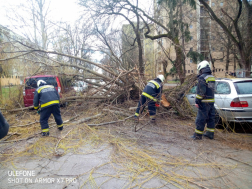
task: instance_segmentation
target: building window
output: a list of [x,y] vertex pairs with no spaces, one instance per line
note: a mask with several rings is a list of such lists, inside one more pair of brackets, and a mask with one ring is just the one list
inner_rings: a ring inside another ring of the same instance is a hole
[[222,3],[221,1],[220,6],[223,6],[223,2]]
[[190,29],[194,28],[193,27],[193,25],[190,25]]
[[223,59],[220,59],[220,62],[223,62]]
[[216,71],[217,73],[217,68]]
[[212,6],[215,6],[215,3],[212,3]]
[[219,73],[221,70],[222,69],[219,69]]
[[215,51],[215,48],[213,46],[212,50]]
[[190,36],[190,40],[193,40],[193,36]]
[[220,50],[223,51],[223,47],[221,47]]
[[190,63],[193,63],[193,61],[194,60],[190,59]]
[[224,69],[221,70],[224,71]]
[[192,48],[191,46],[190,51],[193,51],[193,47]]
[[193,70],[191,70],[191,73],[193,73]]
[[190,73],[190,70],[188,70],[188,73]]

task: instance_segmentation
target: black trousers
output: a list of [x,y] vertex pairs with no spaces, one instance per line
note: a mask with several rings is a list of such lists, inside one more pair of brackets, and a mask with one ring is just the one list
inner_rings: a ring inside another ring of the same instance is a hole
[[9,125],[3,116],[0,110],[0,139],[4,137],[8,134],[9,129]]
[[60,105],[59,104],[53,105],[45,108],[41,110],[40,117],[40,122],[42,131],[44,129],[45,129],[49,128],[48,121],[48,120],[52,113],[53,115],[55,120],[58,126],[63,124],[63,123],[60,112]]
[[155,101],[152,100],[143,95],[141,95],[136,112],[137,114],[141,114],[143,111],[146,105],[148,105],[148,108],[150,116],[152,116],[156,115],[156,112]]
[[199,134],[203,133],[206,122],[207,124],[207,128],[210,129],[214,129],[215,127],[215,110],[214,103],[201,103],[199,106],[198,112],[195,123],[196,123],[196,130],[198,133]]

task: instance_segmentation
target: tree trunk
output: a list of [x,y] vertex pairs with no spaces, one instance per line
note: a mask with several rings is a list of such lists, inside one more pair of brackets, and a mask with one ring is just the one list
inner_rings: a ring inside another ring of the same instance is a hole
[[176,58],[175,63],[175,67],[178,74],[179,75],[180,83],[183,84],[185,79],[185,73],[183,71],[183,57],[184,57],[181,47],[179,46],[179,42],[177,38],[174,40],[175,44]]
[[137,42],[138,44],[139,58],[139,71],[142,78],[144,75],[144,69],[143,56],[142,58],[143,54],[141,39],[140,32],[136,31]]
[[230,55],[230,51],[228,47],[227,49],[227,53],[226,64],[226,72],[228,73],[229,66],[230,60],[229,59]]

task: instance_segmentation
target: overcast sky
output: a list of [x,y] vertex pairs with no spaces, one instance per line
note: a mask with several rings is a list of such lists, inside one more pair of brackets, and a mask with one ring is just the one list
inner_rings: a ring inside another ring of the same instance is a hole
[[[51,0],[51,3],[50,8],[51,12],[50,13],[54,21],[55,20],[60,20],[68,22],[73,22],[78,18],[80,10],[81,10],[79,6],[75,3],[78,0]],[[6,18],[6,14],[8,14],[8,12],[6,12],[10,7],[17,6],[21,4],[25,4],[26,2],[26,0],[0,0],[0,24],[5,26],[9,26],[11,25],[10,20]]]
[[[52,21],[59,21],[66,22],[74,24],[74,22],[78,19],[81,14],[81,7],[77,5],[78,0],[46,0],[46,2],[50,2],[50,12],[49,17],[46,17]],[[18,8],[18,5],[23,4],[25,5],[27,2],[27,0],[0,0],[0,24],[7,27],[12,30],[12,31],[21,35],[24,30],[20,29],[19,25],[25,23],[17,22],[15,23],[8,19],[6,15],[6,14],[10,16],[12,12],[11,13],[10,8],[15,8],[13,9],[20,13],[21,8]],[[139,4],[143,10],[144,8],[145,7],[151,8],[150,7],[152,0],[139,0]],[[120,19],[120,21],[116,21],[115,25],[120,28],[124,22]],[[16,28],[13,24],[17,24]],[[24,16],[25,17],[23,14],[22,17]]]
[[[51,12],[50,13],[51,16],[54,21],[58,21],[61,20],[65,22],[73,22],[79,18],[81,12],[81,8],[77,4],[78,0],[46,0],[46,2],[51,2],[50,7]],[[17,6],[21,4],[25,4],[27,0],[0,0],[0,24],[6,26],[11,26],[11,21],[6,18],[6,14],[9,14],[8,10],[7,12],[6,12],[10,7]],[[152,5],[152,0],[139,0],[139,6],[143,9],[150,8],[151,3]]]

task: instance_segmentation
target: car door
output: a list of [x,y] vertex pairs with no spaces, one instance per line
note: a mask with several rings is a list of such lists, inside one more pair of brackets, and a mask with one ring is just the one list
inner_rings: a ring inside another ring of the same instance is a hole
[[226,120],[228,120],[229,115],[228,114],[229,112],[227,110],[230,106],[231,97],[230,99],[231,91],[230,84],[228,82],[224,81],[218,81],[216,82],[215,93],[215,107],[216,109],[220,115],[220,116]]
[[195,106],[195,102],[196,94],[197,86],[195,86],[191,88],[186,96],[192,108],[195,112],[197,112],[197,108]]

